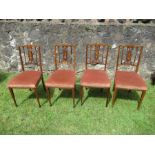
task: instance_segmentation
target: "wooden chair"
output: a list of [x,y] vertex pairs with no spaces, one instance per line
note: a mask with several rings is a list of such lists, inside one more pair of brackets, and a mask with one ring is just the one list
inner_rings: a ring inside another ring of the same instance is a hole
[[[81,104],[83,104],[83,88],[103,88],[107,89],[107,96],[106,107],[108,106],[110,91],[110,80],[106,71],[108,55],[110,47],[110,45],[106,44],[91,44],[86,46],[86,59],[85,66],[86,64],[86,69],[83,74],[81,78],[80,85],[81,83],[80,97],[81,95]],[[103,65],[103,69],[88,69],[88,65]]]
[[[142,54],[143,46],[133,45],[120,45],[118,48],[118,55],[117,60],[115,77],[114,81],[114,85],[113,90],[114,90],[112,102],[112,106],[114,106],[115,101],[118,90],[119,89],[130,90],[128,91],[133,90],[142,91],[141,97],[138,103],[137,109],[139,109],[143,99],[146,93],[147,87],[146,83],[145,82],[142,78],[137,72],[138,72],[140,62]],[[134,71],[125,71],[117,70],[121,67],[133,67],[134,69]]]
[[[17,106],[15,96],[13,90],[14,88],[23,89],[27,89],[34,90],[35,95],[38,103],[39,107],[41,107],[39,100],[38,94],[37,92],[37,88],[40,81],[41,79],[45,90],[44,81],[43,79],[42,68],[41,53],[40,46],[34,45],[24,45],[22,46],[18,46],[20,61],[21,62],[22,72],[17,75],[10,80],[8,84],[8,88],[14,101],[15,105],[16,106]],[[27,66],[28,67],[33,67],[36,66],[38,70],[36,72],[34,69],[30,71],[29,69],[25,70]]]
[[[47,95],[50,105],[52,105],[51,102],[51,97],[52,97],[50,93],[50,88],[68,89],[71,89],[72,91],[73,102],[73,106],[75,106],[75,91],[76,75],[75,71],[76,63],[76,47],[75,45],[67,44],[58,44],[60,45],[55,45],[54,53],[55,69],[56,69],[47,80],[45,83]],[[71,69],[67,67],[72,67]],[[68,68],[65,68],[66,67]]]

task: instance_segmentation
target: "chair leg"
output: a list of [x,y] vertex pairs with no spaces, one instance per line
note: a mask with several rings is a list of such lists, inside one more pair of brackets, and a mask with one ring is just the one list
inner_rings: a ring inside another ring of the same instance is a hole
[[83,92],[84,94],[83,90],[83,86],[81,86],[80,89],[80,94],[81,104],[82,106],[83,100]]
[[143,100],[146,93],[146,91],[142,91],[141,97],[138,103],[137,110],[139,110],[142,103],[142,99]]
[[112,89],[114,92],[115,88],[115,82],[113,85],[113,89]]
[[115,88],[114,90],[112,102],[112,106],[114,106],[116,98],[117,92],[118,90]]
[[46,87],[46,90],[47,98],[50,104],[50,107],[52,105],[51,102],[50,91],[48,87]]
[[43,74],[41,80],[42,78],[42,81],[43,87],[46,92],[45,82],[44,84]]
[[13,88],[9,88],[10,93],[14,101],[15,106],[17,107],[18,106],[16,102],[15,96],[13,90]]
[[38,105],[40,106],[38,107],[41,107],[38,95],[37,88],[34,88],[34,92],[37,100]]
[[106,107],[108,107],[109,100],[110,92],[110,88],[108,88],[107,91],[107,98],[106,103]]
[[73,88],[72,91],[73,104],[73,107],[75,107],[75,88]]

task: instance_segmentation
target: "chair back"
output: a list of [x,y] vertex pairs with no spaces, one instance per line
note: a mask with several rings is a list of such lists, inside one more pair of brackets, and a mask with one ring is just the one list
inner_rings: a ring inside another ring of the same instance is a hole
[[97,43],[95,44],[88,44],[86,47],[86,61],[85,65],[87,70],[89,64],[90,65],[102,65],[104,66],[104,70],[106,70],[107,65],[107,61],[109,52],[111,45],[107,44],[100,44],[102,43],[98,44]]
[[118,53],[117,60],[116,69],[117,71],[119,67],[124,66],[131,67],[129,66],[134,67],[135,72],[138,72],[140,62],[142,54],[143,48],[143,46],[137,45],[120,45],[118,48]]
[[27,45],[18,46],[19,53],[20,59],[22,70],[23,71],[25,71],[26,66],[27,67],[29,68],[30,67],[31,69],[32,65],[38,67],[36,68],[42,72],[42,64],[41,55],[41,51],[40,46],[36,45],[27,44]]
[[75,70],[76,66],[76,45],[68,44],[57,44],[59,45],[55,45],[54,52],[54,56],[55,68],[56,70],[60,68],[65,66],[66,64],[69,67],[73,67],[71,68]]

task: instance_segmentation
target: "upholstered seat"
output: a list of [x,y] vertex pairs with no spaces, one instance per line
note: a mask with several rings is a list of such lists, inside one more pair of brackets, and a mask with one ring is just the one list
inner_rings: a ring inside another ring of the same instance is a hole
[[36,88],[37,85],[41,77],[41,72],[39,71],[25,71],[17,75],[10,80],[8,84],[8,87],[19,88]]
[[115,87],[119,89],[135,90],[147,90],[147,86],[145,82],[141,76],[135,72],[121,71],[116,71],[115,78]]
[[55,72],[51,74],[51,75],[47,80],[45,83],[46,87],[61,88],[74,88],[76,80],[75,73],[75,71],[71,70],[56,70]]
[[83,76],[81,78],[81,85],[85,87],[90,87],[105,88],[110,88],[110,80],[108,76],[106,71],[102,70],[91,69],[87,69],[86,71],[85,69]]

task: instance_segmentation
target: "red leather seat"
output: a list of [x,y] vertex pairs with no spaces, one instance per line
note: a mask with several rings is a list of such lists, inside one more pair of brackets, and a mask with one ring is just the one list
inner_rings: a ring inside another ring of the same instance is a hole
[[121,71],[116,71],[115,78],[115,87],[119,89],[135,90],[147,90],[147,86],[145,82],[141,76],[135,72]]
[[81,78],[81,85],[85,87],[89,86],[88,87],[104,88],[110,88],[110,79],[109,79],[107,74],[106,71],[102,70],[91,69],[87,69],[86,71],[85,69],[83,76]]
[[56,70],[47,80],[45,83],[46,87],[61,88],[74,88],[76,80],[75,71],[71,70]]
[[36,87],[38,83],[41,78],[41,72],[39,71],[25,71],[19,74],[14,77],[9,81],[8,86],[10,88],[36,88]]

